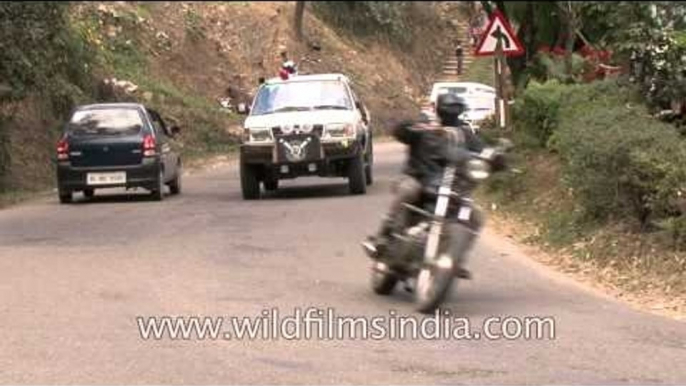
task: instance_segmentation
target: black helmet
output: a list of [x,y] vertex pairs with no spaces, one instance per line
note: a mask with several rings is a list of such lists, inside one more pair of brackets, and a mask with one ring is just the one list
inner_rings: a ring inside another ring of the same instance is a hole
[[456,125],[459,116],[466,110],[467,106],[465,99],[457,95],[450,93],[439,94],[437,102],[436,112],[443,125]]

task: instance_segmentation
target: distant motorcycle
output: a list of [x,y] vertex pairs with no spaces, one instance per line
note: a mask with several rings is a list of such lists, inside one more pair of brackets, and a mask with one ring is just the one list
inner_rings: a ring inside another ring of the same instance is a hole
[[458,273],[459,263],[465,256],[451,256],[450,251],[454,250],[453,243],[474,242],[474,238],[458,237],[454,239],[448,229],[455,224],[460,227],[460,232],[476,232],[472,218],[475,209],[471,194],[480,182],[488,178],[492,173],[506,168],[504,155],[511,145],[505,140],[498,147],[488,148],[478,154],[460,148],[456,153],[460,155],[446,166],[439,186],[425,189],[418,203],[405,203],[404,209],[408,211],[408,227],[393,232],[387,246],[377,255],[366,249],[373,262],[371,284],[375,293],[382,295],[389,295],[399,282],[404,282],[407,288],[415,294],[416,308],[419,312],[431,313],[444,301]]

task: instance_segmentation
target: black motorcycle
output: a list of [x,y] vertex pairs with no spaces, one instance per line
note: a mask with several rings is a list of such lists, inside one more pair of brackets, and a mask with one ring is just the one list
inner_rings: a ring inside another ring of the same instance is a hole
[[[416,307],[419,312],[431,313],[444,301],[453,284],[455,278],[460,276],[460,264],[465,256],[451,256],[450,250],[465,250],[469,248],[454,248],[453,243],[473,243],[476,237],[455,237],[455,235],[478,232],[472,217],[476,209],[471,194],[478,184],[488,178],[492,173],[506,168],[504,155],[511,145],[506,139],[496,147],[487,148],[479,154],[470,152],[456,144],[455,154],[445,168],[439,186],[425,188],[418,203],[404,203],[404,210],[408,211],[408,224],[405,228],[392,232],[389,242],[381,251],[372,251],[365,249],[374,262],[372,269],[372,287],[375,293],[382,295],[389,295],[399,282],[404,282],[406,288],[415,294]],[[455,229],[455,226],[459,227],[457,232],[448,232],[449,228]]]

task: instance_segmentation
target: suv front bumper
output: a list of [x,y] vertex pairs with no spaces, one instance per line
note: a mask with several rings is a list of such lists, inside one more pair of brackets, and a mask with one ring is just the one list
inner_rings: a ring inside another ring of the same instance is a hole
[[305,160],[301,162],[280,161],[276,145],[272,143],[268,144],[243,144],[240,148],[241,163],[262,166],[267,174],[276,175],[280,178],[291,178],[310,175],[319,176],[340,175],[340,165],[364,152],[363,143],[357,139],[320,142],[321,158]]
[[[291,164],[288,162],[279,162],[275,144],[270,143],[268,144],[244,144],[240,146],[241,154],[240,152],[242,162],[249,164]],[[363,151],[361,142],[358,140],[349,140],[345,141],[327,141],[321,143],[322,156],[322,160],[327,160],[332,161],[342,159],[353,158]]]

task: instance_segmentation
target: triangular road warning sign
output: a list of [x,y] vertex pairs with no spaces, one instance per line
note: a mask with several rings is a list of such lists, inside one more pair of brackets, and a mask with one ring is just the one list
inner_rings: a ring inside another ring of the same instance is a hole
[[507,56],[515,56],[522,55],[525,51],[523,46],[517,38],[510,25],[500,11],[497,10],[492,13],[488,26],[483,34],[475,52],[476,56],[494,56],[499,36],[502,40],[503,53]]

